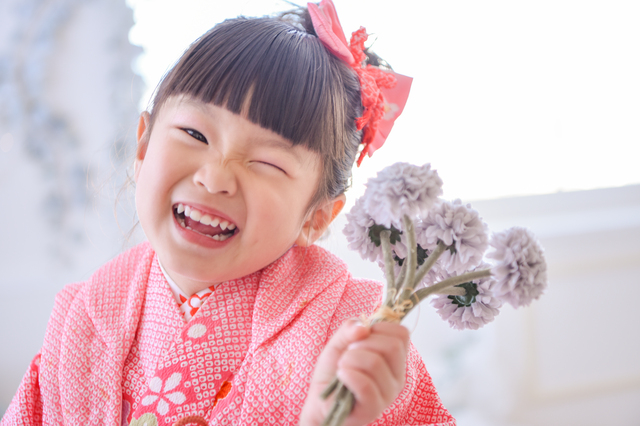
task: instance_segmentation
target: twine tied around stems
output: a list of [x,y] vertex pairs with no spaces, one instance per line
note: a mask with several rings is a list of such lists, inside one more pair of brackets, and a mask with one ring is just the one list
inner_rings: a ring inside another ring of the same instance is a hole
[[400,323],[405,316],[405,312],[410,311],[414,304],[411,300],[405,300],[401,302],[394,304],[394,306],[390,307],[386,305],[381,306],[368,320],[368,324],[373,324],[377,322],[383,322]]

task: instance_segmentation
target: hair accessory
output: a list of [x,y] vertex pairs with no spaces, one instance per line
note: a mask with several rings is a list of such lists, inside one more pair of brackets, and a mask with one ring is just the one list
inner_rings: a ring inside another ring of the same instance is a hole
[[356,119],[357,130],[363,130],[362,142],[363,148],[357,161],[358,167],[366,155],[370,156],[383,145],[390,132],[394,122],[404,109],[413,78],[365,64],[364,44],[368,37],[364,26],[354,32],[348,45],[334,6],[332,0],[322,0],[319,4],[309,3],[307,5],[316,34],[326,48],[333,54],[351,66],[358,75],[360,81],[362,102],[364,108],[362,117]]

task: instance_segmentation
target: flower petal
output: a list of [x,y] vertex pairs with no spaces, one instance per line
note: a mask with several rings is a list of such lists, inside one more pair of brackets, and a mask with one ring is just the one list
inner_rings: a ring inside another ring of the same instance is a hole
[[157,410],[160,414],[164,415],[167,414],[168,410],[169,410],[169,406],[166,401],[165,401],[162,399],[160,399],[157,406]]
[[493,249],[486,257],[497,260],[496,264],[492,269],[492,273],[496,281],[492,287],[493,294],[515,307],[530,305],[531,301],[540,297],[547,287],[547,267],[543,249],[530,230],[520,227],[513,227],[503,232],[494,234],[490,243]]
[[182,377],[180,372],[175,372],[168,378],[165,384],[164,388],[164,392],[166,392],[172,390],[179,385],[180,382]]
[[378,173],[376,177],[368,180],[366,184],[367,188],[363,197],[365,209],[376,224],[389,228],[394,225],[397,229],[401,228],[403,215],[413,217],[426,214],[431,207],[438,202],[438,198],[442,193],[442,181],[435,170],[431,170],[431,164],[418,166],[407,163],[398,162],[387,167]]
[[152,403],[158,399],[158,396],[156,395],[148,395],[144,397],[141,402],[143,406],[147,406],[152,404]]
[[149,389],[153,391],[154,392],[159,393],[161,392],[162,384],[162,380],[158,377],[153,377],[149,382]]
[[164,396],[168,399],[168,400],[175,404],[181,404],[186,400],[186,396],[181,392],[175,392]]

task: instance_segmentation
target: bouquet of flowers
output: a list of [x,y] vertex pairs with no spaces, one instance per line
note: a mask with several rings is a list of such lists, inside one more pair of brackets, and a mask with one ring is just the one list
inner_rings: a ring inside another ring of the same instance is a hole
[[[529,305],[531,301],[540,297],[547,285],[546,264],[542,248],[530,230],[520,227],[514,227],[488,237],[488,226],[483,222],[478,212],[459,200],[451,201],[442,200],[442,180],[429,164],[417,166],[406,163],[396,163],[379,172],[376,178],[369,179],[365,193],[347,215],[347,224],[343,232],[347,237],[350,248],[357,251],[363,259],[376,262],[383,268],[386,281],[386,295],[380,308],[366,321],[370,324],[381,321],[399,322],[422,301],[433,295],[432,303],[440,316],[456,329],[478,329],[494,319],[505,301],[516,308]],[[355,401],[352,393],[335,378],[321,396],[326,399],[332,394],[336,395],[334,405],[323,425],[341,425],[351,410]]]

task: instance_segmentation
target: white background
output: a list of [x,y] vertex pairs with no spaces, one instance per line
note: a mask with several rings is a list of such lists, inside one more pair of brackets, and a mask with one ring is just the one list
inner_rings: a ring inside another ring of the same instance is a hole
[[[354,196],[359,195],[367,178],[386,165],[398,161],[431,162],[445,180],[445,197],[470,200],[616,186],[640,182],[640,124],[640,1],[581,1],[577,0],[497,1],[335,0],[335,4],[348,40],[350,33],[364,25],[375,40],[374,50],[391,64],[397,72],[414,77],[413,87],[404,113],[397,122],[386,146],[354,173]],[[256,16],[292,8],[286,2],[266,0],[217,1],[195,0],[127,0],[134,7],[136,24],[130,34],[130,40],[146,49],[136,66],[149,85],[143,106],[160,77],[190,43],[216,22],[242,14]]]

